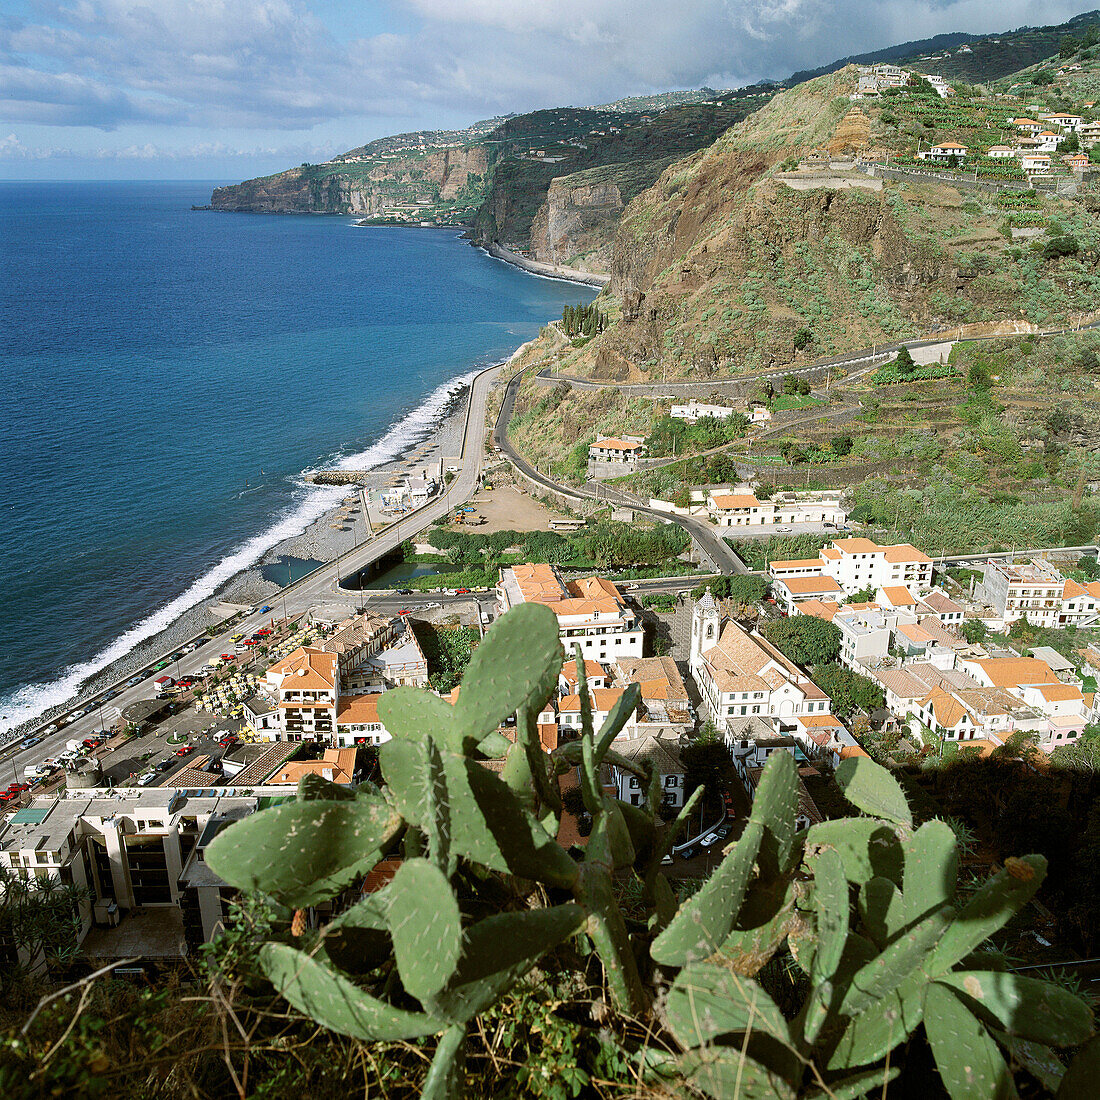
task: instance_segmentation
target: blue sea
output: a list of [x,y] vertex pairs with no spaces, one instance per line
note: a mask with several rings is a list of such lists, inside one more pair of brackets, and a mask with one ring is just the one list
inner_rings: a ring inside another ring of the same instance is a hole
[[454,230],[361,228],[350,218],[227,214],[189,209],[208,200],[213,183],[193,182],[0,183],[0,505],[5,549],[0,617],[0,731],[67,699],[86,678],[160,630],[282,539],[302,531],[331,501],[333,493],[303,484],[302,470],[334,464],[363,469],[394,457],[427,433],[459,386],[478,368],[505,357],[569,303],[592,300],[589,289],[527,275],[472,248]]

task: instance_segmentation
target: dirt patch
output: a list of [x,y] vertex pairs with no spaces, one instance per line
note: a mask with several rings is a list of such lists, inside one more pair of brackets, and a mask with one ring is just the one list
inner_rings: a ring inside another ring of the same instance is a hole
[[505,485],[490,491],[483,492],[469,502],[477,513],[485,518],[487,523],[466,529],[481,534],[504,530],[529,531],[548,529],[550,520],[568,518],[562,513],[546,507],[534,499],[527,493],[515,486]]

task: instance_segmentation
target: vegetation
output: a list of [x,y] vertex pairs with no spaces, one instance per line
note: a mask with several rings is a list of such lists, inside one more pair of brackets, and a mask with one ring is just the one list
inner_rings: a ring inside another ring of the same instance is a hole
[[885,707],[885,694],[877,682],[841,665],[833,663],[814,666],[812,673],[813,680],[830,697],[832,713],[838,718],[847,723],[858,709],[869,714],[873,709]]
[[[434,1055],[421,1087],[428,1098],[456,1097],[468,1089],[467,1047],[483,1044],[495,1006],[511,991],[587,974],[579,940],[602,971],[609,997],[586,1030],[582,1012],[572,1017],[573,1044],[557,1038],[548,1045],[566,1069],[594,1041],[604,1062],[640,1086],[690,1087],[712,1096],[857,1095],[898,1075],[900,1058],[890,1054],[905,1041],[908,1084],[924,1073],[957,1099],[1008,1093],[1021,1050],[1033,1053],[1024,1063],[1047,1084],[1069,1073],[1048,1048],[1084,1045],[1095,1033],[1087,1004],[1058,986],[995,970],[977,949],[1035,894],[1047,871],[1042,856],[1017,857],[973,891],[958,889],[956,835],[941,821],[914,828],[912,812],[896,780],[866,759],[845,761],[835,775],[849,803],[870,816],[825,822],[796,837],[797,770],[790,754],[774,753],[767,763],[745,830],[699,893],[678,906],[659,864],[676,830],[659,831],[660,783],[646,773],[647,805],[633,808],[601,793],[597,770],[637,698],[626,697],[598,738],[587,724],[579,741],[544,755],[533,722],[559,671],[557,623],[543,607],[525,606],[506,615],[478,650],[455,708],[408,688],[385,694],[380,709],[395,738],[380,750],[390,800],[369,791],[354,798],[323,780],[304,784],[298,801],[263,811],[225,830],[207,849],[212,869],[243,889],[262,891],[297,911],[345,891],[384,852],[403,846],[404,862],[388,886],[355,902],[317,932],[295,917],[296,937],[273,936],[257,954],[261,970],[298,1013],[363,1044],[436,1036]],[[567,854],[552,839],[561,805],[556,775],[580,764],[582,799],[593,824],[585,853]],[[650,960],[672,979],[664,1013],[654,1015]],[[617,902],[611,874],[615,868],[638,884],[630,907]],[[518,743],[497,745],[495,728],[516,707]],[[474,759],[479,752],[506,755],[501,779]],[[479,1084],[483,1093],[499,1084],[500,1069]],[[584,1084],[588,1062],[566,1078]]]
[[799,615],[793,617],[768,621],[761,626],[761,633],[792,661],[805,667],[830,664],[839,655],[841,635],[839,628],[832,623],[809,615]]
[[750,422],[743,414],[735,413],[723,419],[710,416],[704,416],[693,422],[662,415],[654,421],[646,440],[648,454],[652,457],[682,454],[695,450],[706,450],[743,438]]
[[739,605],[748,606],[759,604],[766,596],[768,589],[767,583],[762,577],[751,575],[719,576],[693,589],[690,596],[694,600],[700,599],[708,587],[716,600],[728,600]]
[[430,685],[437,693],[446,694],[460,683],[479,640],[479,633],[476,629],[457,625],[435,625],[414,621],[413,630],[427,661]]

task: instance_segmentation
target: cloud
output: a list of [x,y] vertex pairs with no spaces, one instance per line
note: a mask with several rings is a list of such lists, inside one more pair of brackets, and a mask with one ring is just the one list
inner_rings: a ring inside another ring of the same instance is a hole
[[0,109],[8,124],[88,127],[108,131],[137,125],[165,133],[184,126],[221,134],[251,130],[300,132],[345,121],[349,146],[363,139],[363,120],[374,119],[376,132],[386,132],[388,118],[429,128],[447,119],[480,117],[559,104],[592,104],[636,93],[702,85],[733,86],[816,66],[838,57],[950,30],[981,32],[1029,23],[1046,23],[1072,15],[1075,5],[1059,0],[752,0],[397,0],[364,18],[373,33],[350,32],[323,0],[34,0],[34,18],[0,18]]

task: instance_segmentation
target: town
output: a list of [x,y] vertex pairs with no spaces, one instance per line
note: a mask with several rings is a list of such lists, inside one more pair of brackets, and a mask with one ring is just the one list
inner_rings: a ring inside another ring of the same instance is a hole
[[[1100,731],[1096,677],[1100,670],[1100,587],[1095,551],[1049,550],[936,560],[912,545],[885,545],[851,534],[843,494],[788,493],[780,500],[758,498],[749,484],[700,492],[700,510],[741,535],[773,533],[781,523],[819,532],[816,557],[769,561],[765,572],[738,577],[673,578],[658,591],[596,575],[569,579],[555,566],[530,562],[501,567],[495,589],[472,595],[474,627],[443,611],[357,612],[344,617],[321,605],[288,622],[266,607],[271,623],[248,638],[234,633],[220,659],[189,675],[155,677],[156,698],[124,709],[113,727],[33,766],[0,797],[20,804],[0,825],[0,866],[26,879],[54,876],[85,889],[79,935],[94,958],[136,952],[128,914],[143,912],[140,941],[157,957],[194,951],[223,925],[233,891],[204,865],[203,848],[222,826],[294,792],[307,774],[349,788],[377,779],[377,748],[391,739],[378,708],[385,693],[401,686],[431,689],[441,669],[425,653],[425,633],[449,636],[448,647],[465,647],[442,697],[453,704],[461,691],[461,669],[490,621],[523,604],[541,604],[556,615],[564,657],[557,683],[538,716],[538,737],[547,754],[579,738],[586,708],[598,728],[634,684],[640,691],[613,744],[619,757],[654,773],[670,816],[702,782],[708,795],[670,852],[668,873],[689,878],[703,874],[751,804],[762,769],[773,752],[790,753],[799,767],[801,828],[827,819],[813,792],[836,812],[828,778],[843,760],[868,756],[891,767],[920,769],[962,756],[1001,755],[1043,772],[1051,756]],[[633,806],[646,796],[635,770],[609,763],[600,774],[606,793]],[[587,815],[566,810],[558,837],[563,847],[585,844]],[[135,758],[135,746],[154,750],[145,769],[120,776],[112,761]]]

